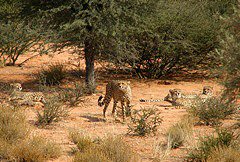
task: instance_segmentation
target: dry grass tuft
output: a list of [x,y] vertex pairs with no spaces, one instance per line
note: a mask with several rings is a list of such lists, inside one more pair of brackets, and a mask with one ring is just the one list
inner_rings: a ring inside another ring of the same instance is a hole
[[31,161],[38,162],[45,161],[45,160],[58,157],[60,155],[60,151],[59,146],[52,142],[48,141],[45,139],[44,138],[35,136],[36,137],[30,138],[32,139],[27,139],[21,142],[17,145],[13,146],[12,151],[13,157],[18,161]]
[[107,137],[101,140],[94,141],[89,137],[85,136],[83,133],[79,133],[75,131],[74,132],[70,132],[70,137],[73,142],[77,145],[77,151],[75,151],[74,161],[79,162],[87,162],[85,161],[92,162],[103,162],[101,161],[108,162],[129,162],[136,161],[137,159],[135,155],[128,145],[124,142],[123,142],[121,138],[117,137],[118,138],[112,137]]
[[12,109],[9,107],[0,107],[0,160],[11,161],[45,161],[48,159],[58,157],[60,153],[57,145],[51,142],[47,142],[44,138],[36,137],[30,138],[29,133],[30,135],[30,130],[24,115],[20,109]]
[[170,147],[173,148],[177,148],[183,145],[185,141],[186,143],[188,139],[191,138],[192,132],[193,134],[194,119],[192,117],[188,116],[184,116],[179,123],[176,124],[169,128],[167,132],[167,136],[170,143]]

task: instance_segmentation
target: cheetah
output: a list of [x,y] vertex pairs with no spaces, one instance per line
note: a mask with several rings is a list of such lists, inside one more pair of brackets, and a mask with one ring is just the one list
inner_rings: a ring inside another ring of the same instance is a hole
[[10,86],[12,91],[22,91],[22,87],[21,83],[11,83]]
[[[98,104],[101,108],[101,106],[105,105],[103,111],[103,117],[106,118],[106,111],[112,98],[113,98],[114,105],[113,103],[112,115],[115,117],[116,117],[116,110],[117,104],[119,101],[121,102],[122,114],[123,121],[125,121],[125,111],[131,113],[131,107],[130,103],[132,98],[132,94],[130,85],[130,81],[124,81],[116,80],[114,81],[110,81],[106,86],[106,93],[104,98],[104,100],[102,95],[101,95],[98,100]],[[103,102],[102,100],[103,98]]]
[[22,87],[20,83],[15,83],[11,84],[11,85],[13,89],[13,90],[10,96],[9,101],[16,102],[20,105],[26,105],[33,106],[37,104],[42,103],[42,104],[46,103],[44,95],[42,92],[24,92],[22,91]]
[[203,89],[202,93],[198,95],[197,94],[193,94],[189,95],[183,94],[181,89],[171,89],[170,88],[169,93],[164,99],[164,101],[169,101],[167,102],[173,103],[171,104],[177,108],[180,108],[180,106],[190,106],[192,105],[194,100],[199,99],[205,102],[206,100],[207,99],[211,97],[213,93],[213,88],[209,86],[204,86]]

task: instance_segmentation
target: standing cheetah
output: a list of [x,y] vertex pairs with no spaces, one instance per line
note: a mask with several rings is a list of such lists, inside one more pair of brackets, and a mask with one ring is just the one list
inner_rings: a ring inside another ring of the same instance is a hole
[[113,106],[112,113],[116,118],[116,114],[115,113],[117,104],[120,100],[121,103],[122,113],[123,122],[125,119],[125,109],[131,113],[130,103],[132,98],[132,94],[130,86],[130,81],[121,81],[117,80],[115,81],[110,81],[106,86],[106,93],[104,98],[103,101],[101,101],[103,97],[104,96],[100,96],[98,100],[98,104],[100,107],[104,105],[105,105],[103,111],[103,117],[106,118],[106,111],[112,98],[114,103]]

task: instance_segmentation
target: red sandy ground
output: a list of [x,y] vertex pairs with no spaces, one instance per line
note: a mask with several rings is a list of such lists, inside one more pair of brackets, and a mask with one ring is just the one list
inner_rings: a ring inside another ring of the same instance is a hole
[[[134,109],[139,109],[141,106],[146,107],[150,107],[154,106],[161,111],[161,115],[163,119],[156,136],[139,137],[135,136],[126,135],[128,128],[127,124],[125,124],[114,122],[110,115],[112,107],[112,103],[107,112],[108,121],[106,122],[101,121],[102,117],[102,108],[97,106],[97,100],[100,94],[99,93],[86,97],[87,102],[73,109],[68,117],[59,122],[52,125],[46,128],[39,128],[32,124],[36,119],[36,111],[32,108],[27,109],[26,112],[29,122],[32,125],[33,133],[52,140],[60,144],[64,154],[58,158],[50,161],[72,161],[72,156],[68,153],[74,145],[69,139],[68,136],[69,130],[73,129],[77,129],[92,137],[103,137],[107,135],[121,135],[126,142],[131,146],[136,153],[140,155],[142,161],[151,161],[151,159],[154,155],[156,144],[160,142],[166,142],[166,138],[164,134],[168,128],[179,121],[182,116],[187,113],[185,109],[175,109],[169,106],[169,109],[165,109],[162,105],[170,105],[166,102],[152,103],[140,103],[139,98],[152,99],[161,98],[165,97],[170,88],[178,88],[182,89],[186,92],[198,91],[202,90],[203,85],[209,85],[214,87],[215,92],[219,92],[222,88],[215,81],[202,79],[181,81],[171,80],[172,84],[170,85],[164,85],[162,80],[144,80],[134,79],[130,77],[125,77],[131,81],[131,89],[132,87]],[[21,82],[26,90],[31,90],[32,85],[36,87],[36,83],[32,82],[33,80],[32,74],[36,73],[41,68],[55,62],[60,62],[67,65],[70,70],[71,66],[67,63],[69,58],[76,57],[67,53],[63,53],[52,57],[47,56],[37,57],[28,62],[22,67],[8,67],[0,68],[0,81],[8,83],[15,82]],[[183,148],[172,150],[169,156],[165,161],[182,161],[187,152],[186,145]],[[105,87],[107,80],[102,76],[98,76],[98,85],[97,89],[105,93]],[[212,131],[212,127],[200,126],[194,128],[197,135],[199,131],[204,134]],[[74,79],[70,78],[71,82],[83,83],[84,79]],[[23,61],[31,55],[25,55],[20,58],[19,62]],[[118,77],[115,75],[110,75],[108,80]],[[101,71],[101,66],[97,64],[96,67]],[[81,65],[85,65],[83,59]]]

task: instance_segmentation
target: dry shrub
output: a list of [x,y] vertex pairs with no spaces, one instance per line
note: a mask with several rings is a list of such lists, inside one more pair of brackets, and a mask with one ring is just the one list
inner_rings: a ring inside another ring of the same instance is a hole
[[213,151],[217,149],[226,147],[231,148],[235,142],[235,138],[232,132],[228,130],[217,130],[216,135],[216,137],[214,134],[206,137],[200,138],[200,142],[198,148],[196,148],[192,151],[190,153],[188,157],[189,160],[192,161],[206,161],[206,159],[212,156]]
[[161,162],[168,158],[170,154],[171,148],[171,141],[170,143],[169,138],[166,145],[165,142],[156,142],[154,145],[154,149],[153,147],[154,153],[154,155],[153,162]]
[[66,71],[64,65],[60,64],[61,63],[58,63],[50,65],[48,67],[39,71],[36,76],[35,75],[37,81],[42,85],[56,85],[60,84],[62,80],[66,77]]
[[35,136],[33,138],[23,141],[17,145],[13,146],[12,151],[13,156],[15,160],[20,161],[29,161],[39,162],[47,160],[45,159],[55,158],[59,156],[60,155],[59,146],[52,142],[45,140],[44,138]]
[[107,137],[103,139],[99,140],[95,140],[95,141],[81,133],[79,133],[75,131],[70,133],[70,137],[73,142],[77,145],[77,151],[75,151],[75,154],[74,161],[81,162],[87,162],[85,161],[92,162],[103,162],[101,161],[108,162],[129,162],[136,161],[137,159],[135,155],[129,146],[125,143],[123,141],[120,137]]
[[0,160],[13,161],[45,161],[50,158],[54,158],[59,156],[59,148],[54,143],[48,142],[43,138],[37,137],[29,138],[30,130],[24,115],[21,110],[16,108],[12,109],[9,107],[0,107]]
[[70,131],[70,139],[76,144],[79,151],[82,152],[86,150],[91,147],[92,147],[93,143],[92,139],[90,137],[86,136],[82,133],[80,133],[76,131],[72,131],[71,133]]
[[227,101],[221,98],[220,98],[213,97],[208,99],[205,101],[198,100],[200,101],[198,101],[189,108],[188,112],[199,119],[198,123],[200,123],[206,125],[217,125],[221,123],[221,120],[223,120],[230,115],[234,114],[236,111],[236,107],[234,104]]
[[170,147],[173,148],[177,148],[183,145],[183,143],[187,141],[191,137],[193,130],[194,122],[192,117],[188,116],[184,116],[180,122],[174,125],[168,129],[167,134],[168,139],[170,143]]
[[212,151],[211,154],[207,160],[209,162],[238,162],[239,160],[239,156],[240,148],[237,149],[232,147],[219,147],[221,148],[217,148]]
[[139,109],[141,110],[137,110],[133,111],[131,118],[131,124],[128,125],[129,133],[133,132],[135,135],[144,136],[151,133],[155,134],[159,125],[161,124],[162,120],[160,116],[160,114],[156,109],[152,108],[148,109],[144,108]]
[[24,115],[23,112],[18,109],[12,109],[8,107],[1,107],[0,105],[0,140],[6,141],[8,143],[13,144],[25,138],[29,133],[29,128],[28,126]]
[[63,116],[64,117],[68,116],[69,110],[68,108],[64,107],[62,102],[60,101],[58,97],[54,96],[47,100],[47,103],[44,104],[44,107],[43,112],[37,112],[37,123],[41,125],[47,125],[53,123],[51,122],[56,122],[60,120]]

